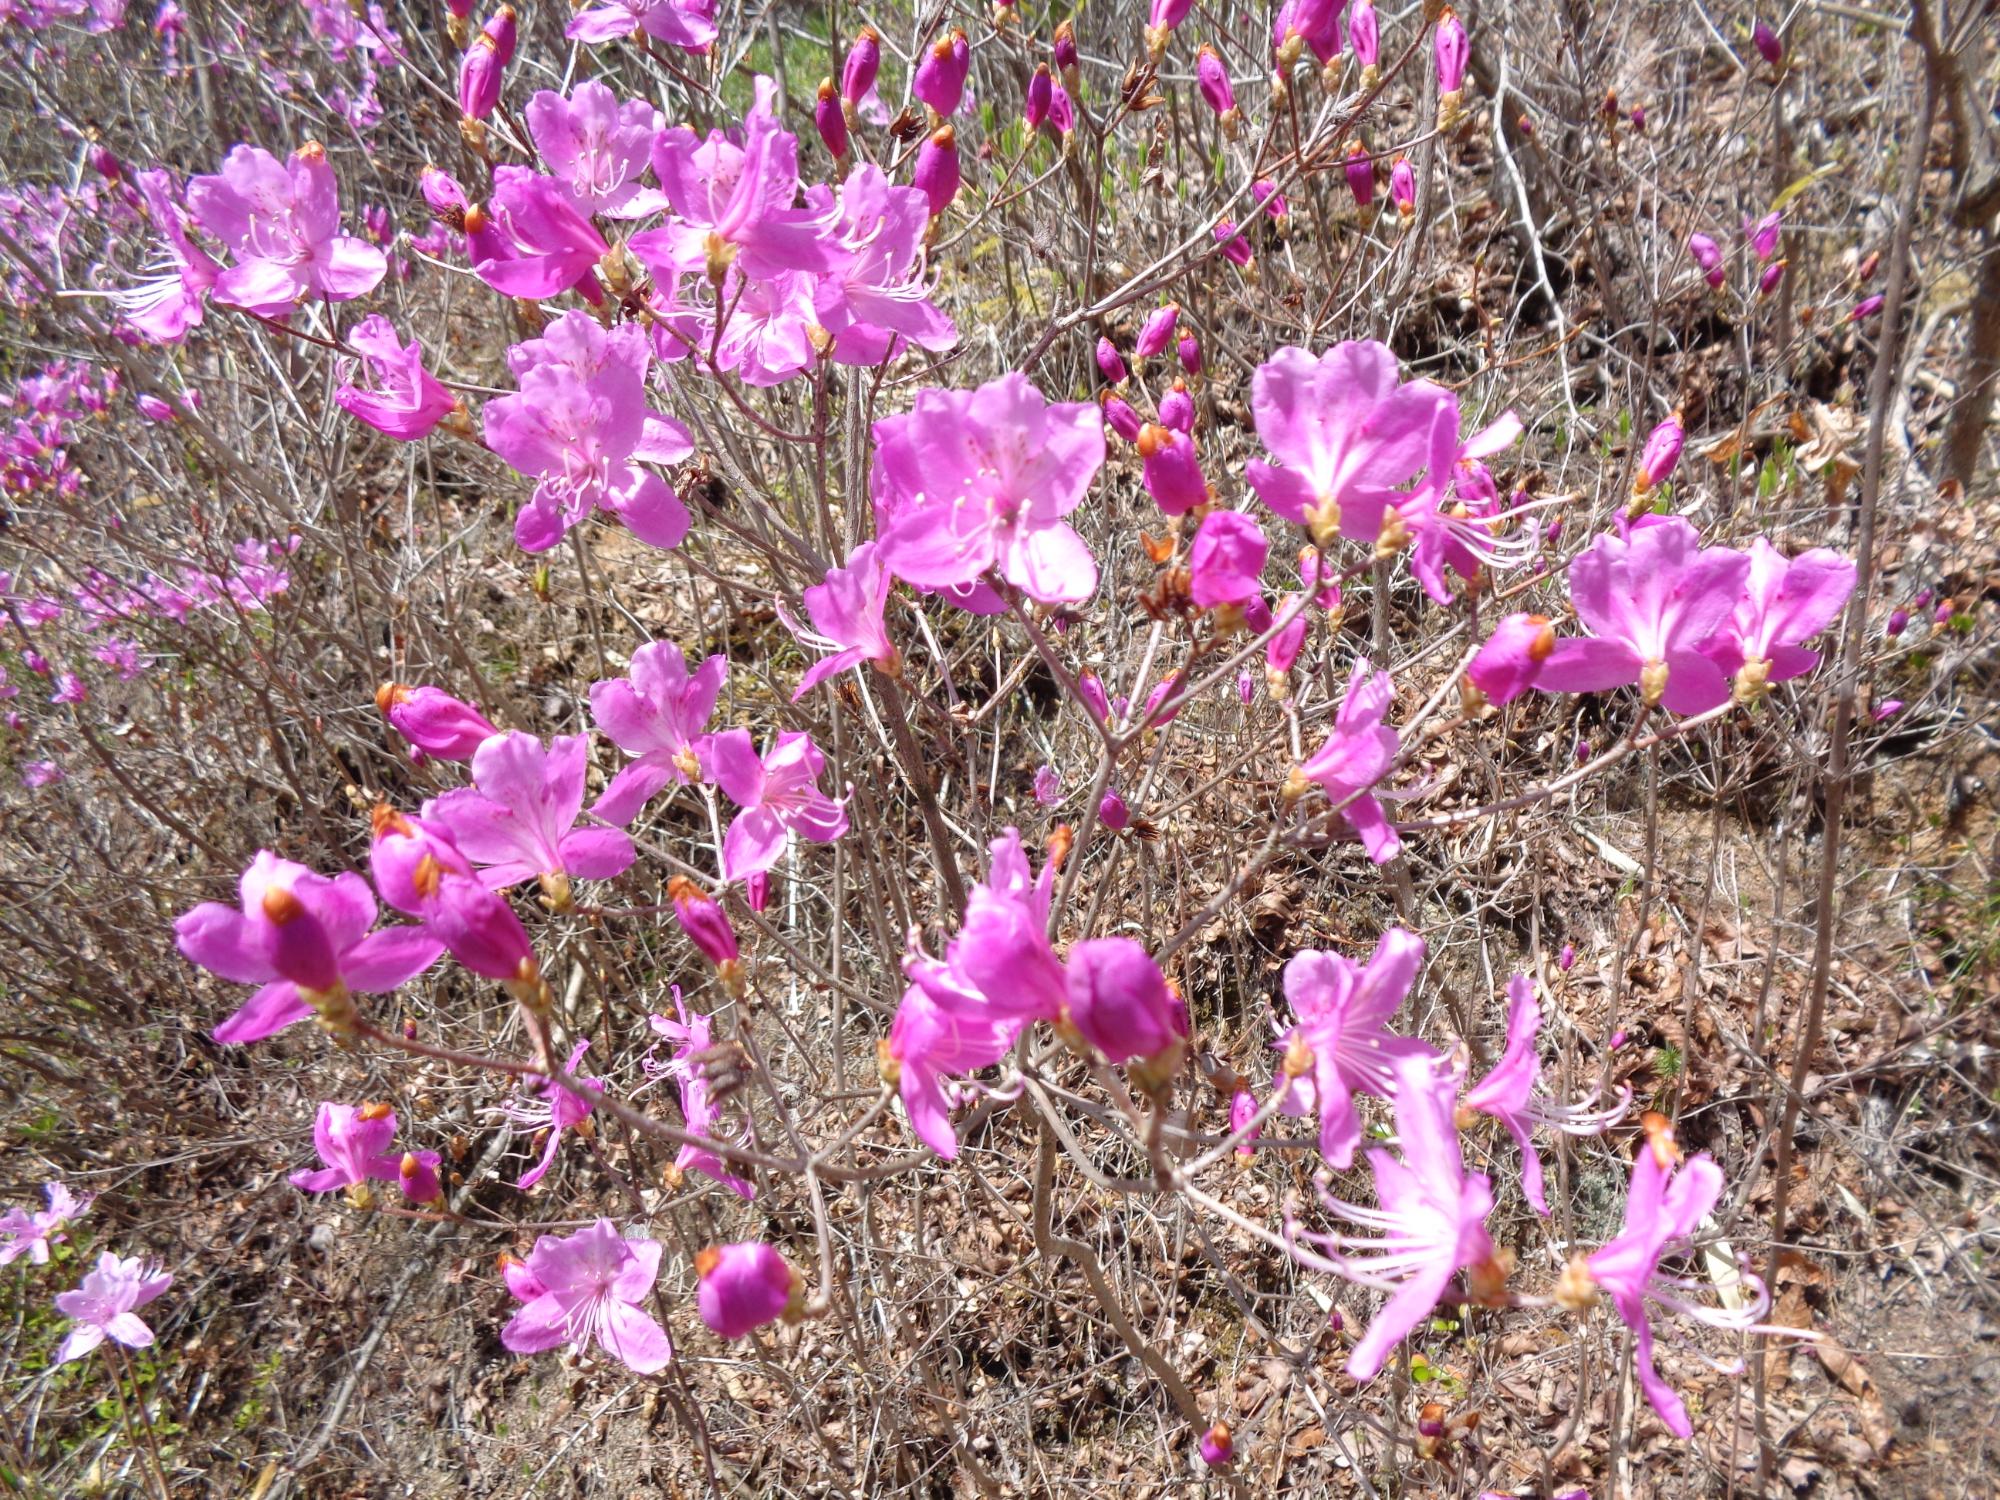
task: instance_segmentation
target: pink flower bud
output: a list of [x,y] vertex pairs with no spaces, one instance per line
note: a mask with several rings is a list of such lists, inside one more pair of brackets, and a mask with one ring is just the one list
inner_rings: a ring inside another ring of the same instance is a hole
[[1948,624],[1956,613],[1955,601],[1946,598],[1939,603],[1933,613],[1934,624],[1941,626]]
[[1162,972],[1143,946],[1130,938],[1087,939],[1072,946],[1068,955],[1064,1018],[1089,1045],[1115,1065],[1155,1056],[1179,1046],[1183,1035],[1176,1021],[1177,1005]]
[[471,205],[460,184],[448,173],[434,167],[426,166],[420,174],[419,185],[421,194],[432,211],[442,216],[455,212],[460,215]]
[[1115,788],[1107,788],[1100,800],[1098,814],[1099,821],[1111,832],[1122,832],[1129,826],[1130,818],[1128,806]]
[[1255,701],[1256,679],[1251,672],[1245,670],[1239,672],[1237,680],[1239,699],[1242,705],[1247,707]]
[[1907,627],[1910,619],[1909,611],[1898,607],[1892,611],[1887,621],[1886,632],[1889,637],[1893,638],[1901,635]]
[[1769,66],[1776,67],[1782,63],[1784,55],[1784,44],[1777,33],[1760,17],[1753,25],[1752,37],[1753,45]]
[[1567,972],[1571,970],[1575,964],[1576,956],[1573,945],[1566,943],[1559,954],[1558,965],[1560,971]]
[[1204,608],[1241,604],[1258,594],[1260,577],[1268,557],[1268,540],[1254,519],[1239,511],[1215,510],[1200,523],[1189,553],[1190,595],[1196,604]]
[[838,92],[831,78],[826,78],[818,87],[813,115],[815,125],[822,141],[831,156],[838,160],[846,156],[850,145],[848,129]]
[[1464,27],[1452,9],[1447,6],[1439,17],[1434,40],[1440,93],[1446,95],[1461,93],[1469,58],[1469,40]]
[[1580,739],[1575,746],[1573,753],[1576,763],[1580,766],[1589,761],[1591,752],[1588,742]]
[[1705,278],[1711,286],[1718,289],[1723,285],[1726,274],[1723,265],[1723,256],[1719,246],[1710,236],[1698,232],[1690,234],[1686,245],[1690,254],[1702,270]]
[[1850,321],[1859,323],[1873,317],[1881,311],[1885,301],[1883,294],[1874,294],[1864,299],[1855,306],[1850,314]]
[[1765,268],[1759,278],[1758,287],[1759,295],[1767,297],[1776,291],[1783,279],[1787,264],[1784,259],[1771,261]]
[[1742,220],[1743,233],[1757,259],[1761,262],[1769,262],[1777,251],[1782,231],[1782,211],[1773,211],[1760,220],[1753,222],[1746,214]]
[[698,1278],[697,1302],[700,1315],[709,1328],[723,1339],[735,1340],[783,1316],[795,1296],[795,1273],[776,1249],[762,1242],[741,1242],[709,1247],[696,1255],[695,1266]]
[[746,903],[753,912],[762,913],[767,907],[770,894],[770,872],[761,870],[748,875],[745,884]]
[[1049,116],[1053,94],[1054,84],[1047,64],[1038,64],[1027,88],[1024,110],[1024,122],[1029,130],[1037,130]]
[[1241,122],[1227,68],[1214,46],[1204,45],[1200,50],[1197,62],[1197,83],[1200,94],[1217,116],[1226,130],[1233,132]]
[[1674,472],[1683,447],[1684,431],[1676,415],[1665,419],[1654,428],[1646,440],[1633,483],[1633,490],[1636,495],[1644,495],[1665,481]]
[[667,891],[679,924],[694,945],[710,963],[718,965],[740,958],[739,945],[726,912],[693,881],[682,875],[674,875],[669,881]]
[[1467,676],[1486,699],[1495,704],[1506,704],[1533,686],[1542,666],[1553,653],[1557,643],[1554,627],[1546,617],[1522,612],[1505,617],[1497,624],[1468,667]]
[[1067,138],[1075,128],[1075,110],[1070,95],[1061,84],[1056,84],[1052,91],[1047,125],[1061,137]]
[[1391,198],[1400,215],[1406,220],[1414,217],[1416,205],[1416,188],[1414,172],[1407,158],[1399,155],[1392,167],[1389,184]]
[[1167,303],[1149,315],[1142,326],[1135,348],[1137,358],[1151,358],[1166,349],[1174,336],[1179,310],[1177,303]]
[[940,216],[956,197],[962,181],[955,131],[950,125],[945,125],[930,135],[919,152],[913,176],[913,185],[926,195],[932,218]]
[[405,1152],[399,1164],[399,1185],[404,1196],[408,1201],[421,1204],[433,1201],[441,1195],[441,1185],[438,1173],[440,1158],[436,1152]]
[[1253,184],[1252,193],[1254,201],[1261,207],[1269,218],[1283,227],[1289,216],[1289,205],[1283,194],[1279,192],[1275,183],[1267,179],[1261,179]]
[[500,732],[478,710],[434,687],[384,683],[375,693],[378,708],[396,731],[412,745],[439,760],[466,761],[485,739]]
[[1643,134],[1646,127],[1646,112],[1643,105],[1634,105],[1629,112],[1630,124],[1635,132]]
[[[1253,1094],[1246,1089],[1238,1089],[1232,1097],[1229,1113],[1229,1132],[1233,1135],[1241,1134],[1250,1128],[1258,1113],[1258,1104]],[[1252,1144],[1258,1137],[1253,1130],[1236,1148],[1237,1155],[1247,1159],[1253,1158],[1255,1154]]]
[[1364,210],[1372,204],[1375,188],[1373,160],[1359,141],[1350,142],[1344,168],[1345,176],[1356,207]]
[[1204,1433],[1200,1441],[1200,1457],[1208,1467],[1220,1467],[1230,1463],[1234,1456],[1231,1431],[1225,1422],[1216,1422]]
[[424,923],[462,966],[476,975],[504,983],[534,976],[539,973],[528,934],[506,899],[487,890],[475,880],[445,874],[439,881],[436,897],[425,914]]
[[910,86],[914,96],[945,119],[956,113],[962,100],[969,67],[969,45],[963,29],[954,28],[949,35],[938,39],[926,50]]
[[1299,578],[1305,588],[1314,592],[1313,602],[1319,609],[1330,611],[1341,608],[1342,596],[1337,573],[1325,560],[1317,548],[1309,545],[1301,548],[1297,561]]
[[1192,398],[1182,380],[1177,379],[1159,402],[1159,419],[1161,424],[1179,432],[1188,433],[1192,431],[1195,414]]
[[475,0],[447,0],[447,9],[450,16],[461,20],[469,17],[475,7]]
[[1306,639],[1308,624],[1308,612],[1301,608],[1266,645],[1267,674],[1274,678],[1280,678],[1289,673],[1300,655]]
[[461,114],[468,119],[483,120],[489,116],[499,101],[505,69],[514,52],[517,34],[515,11],[510,7],[504,6],[488,21],[462,58],[458,90]]
[[1106,391],[1100,396],[1106,422],[1117,434],[1128,442],[1138,442],[1143,426],[1142,419],[1131,405],[1112,392]]
[[1078,690],[1088,710],[1100,723],[1108,722],[1111,710],[1109,701],[1100,678],[1095,673],[1083,672],[1077,679]]
[[1113,386],[1121,385],[1127,380],[1128,372],[1124,362],[1115,345],[1108,337],[1100,337],[1096,347],[1096,359],[1098,367],[1107,383]]
[[1921,610],[1929,607],[1934,597],[1934,592],[1931,588],[1927,587],[1920,590],[1913,600],[1913,605],[1916,609]]
[[1375,8],[1371,0],[1354,0],[1348,15],[1349,34],[1356,60],[1365,70],[1379,66],[1379,27]]
[[1902,700],[1891,699],[1883,702],[1872,711],[1872,721],[1877,722],[1883,722],[1900,712],[1905,705]]
[[1177,354],[1182,368],[1189,377],[1199,376],[1203,367],[1201,348],[1198,338],[1191,332],[1182,334],[1177,346]]
[[1061,775],[1053,766],[1045,763],[1037,768],[1033,780],[1033,795],[1037,804],[1045,808],[1057,806],[1061,799]]
[[1194,438],[1153,422],[1142,427],[1136,443],[1142,462],[1142,483],[1166,515],[1180,515],[1208,501],[1209,493],[1201,472]]
[[1176,672],[1173,676],[1155,685],[1148,694],[1141,717],[1143,723],[1157,727],[1172,723],[1178,716],[1184,704],[1179,701],[1165,713],[1157,712],[1170,697],[1178,698],[1186,685],[1183,674]]
[[875,85],[881,63],[881,45],[879,35],[872,27],[862,27],[846,56],[841,79],[841,96],[847,106],[857,106]]
[[92,168],[108,181],[117,182],[123,174],[123,167],[119,160],[113,153],[103,146],[97,146],[90,149],[89,160]]
[[1073,23],[1066,19],[1057,26],[1053,37],[1052,54],[1056,68],[1067,80],[1080,68],[1080,59],[1074,33]]
[[1239,233],[1233,221],[1224,218],[1214,226],[1214,237],[1221,246],[1224,257],[1240,268],[1249,267],[1253,258],[1253,251],[1247,239]]

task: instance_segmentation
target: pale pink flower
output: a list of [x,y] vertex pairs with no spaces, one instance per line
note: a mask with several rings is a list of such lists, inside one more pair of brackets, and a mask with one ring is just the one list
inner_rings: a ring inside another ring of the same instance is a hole
[[640,1375],[664,1369],[674,1355],[668,1333],[641,1308],[657,1277],[663,1247],[653,1240],[622,1238],[610,1220],[602,1218],[568,1237],[541,1236],[524,1265],[506,1278],[509,1290],[525,1304],[502,1329],[502,1344],[517,1355],[538,1353],[566,1345],[580,1355],[596,1345]]
[[1358,658],[1327,742],[1298,769],[1303,777],[1321,784],[1332,802],[1343,803],[1339,815],[1354,829],[1373,863],[1383,864],[1395,858],[1401,849],[1399,838],[1370,789],[1389,773],[1399,751],[1399,735],[1382,722],[1394,701],[1394,686],[1387,672],[1371,673],[1367,658]]
[[634,651],[627,677],[594,682],[589,693],[592,719],[613,743],[636,759],[613,777],[592,810],[594,816],[621,827],[629,824],[643,806],[670,784],[686,784],[701,777],[699,757],[710,741],[705,729],[728,673],[727,657],[711,654],[692,674],[680,649],[670,642],[653,642]]
[[139,1257],[122,1258],[108,1250],[101,1253],[96,1268],[87,1274],[77,1289],[56,1295],[55,1308],[76,1323],[57,1351],[54,1362],[59,1365],[87,1356],[107,1338],[131,1348],[145,1348],[154,1342],[154,1332],[135,1312],[164,1293],[174,1281],[173,1275],[150,1267]]
[[220,175],[196,177],[188,186],[188,200],[195,218],[230,249],[237,263],[218,275],[211,290],[216,301],[270,317],[283,317],[304,299],[344,301],[370,292],[387,272],[383,252],[363,240],[340,233],[337,185],[323,146],[309,140],[282,163],[262,148],[239,144],[227,154]]
[[713,736],[701,759],[704,770],[742,808],[725,837],[722,853],[722,873],[725,881],[741,880],[770,869],[777,861],[791,832],[821,844],[835,841],[848,830],[845,809],[817,787],[825,759],[808,734],[792,730],[780,733],[760,758],[746,729],[734,729]]
[[65,1227],[88,1210],[92,1197],[77,1198],[65,1183],[58,1180],[45,1183],[46,1210],[32,1212],[18,1208],[9,1209],[0,1219],[0,1267],[9,1264],[25,1254],[36,1265],[46,1264],[50,1257],[50,1246],[66,1240]]
[[636,858],[632,842],[615,828],[574,827],[583,803],[589,749],[587,735],[558,736],[545,747],[534,735],[510,731],[486,739],[472,755],[473,786],[451,791],[424,804],[423,818],[439,825],[475,865],[485,866],[478,877],[487,888],[496,890],[540,876],[609,879],[623,872]]

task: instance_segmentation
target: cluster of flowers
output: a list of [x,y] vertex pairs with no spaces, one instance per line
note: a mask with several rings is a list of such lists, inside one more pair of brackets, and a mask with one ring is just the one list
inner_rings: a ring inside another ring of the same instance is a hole
[[0,26],[13,26],[32,33],[47,31],[65,22],[78,22],[88,34],[102,34],[116,30],[123,22],[127,0],[7,0],[0,8]]
[[47,364],[0,397],[0,410],[11,414],[6,431],[0,438],[0,491],[10,496],[27,496],[43,490],[67,497],[77,494],[86,480],[72,453],[79,425],[108,411],[121,385],[116,372],[81,362],[59,360]]
[[[58,1365],[88,1356],[108,1338],[127,1348],[144,1348],[155,1340],[151,1328],[135,1312],[168,1290],[174,1278],[138,1257],[123,1257],[106,1250],[76,1288],[55,1295],[55,1306],[73,1325],[55,1354]],[[32,1211],[12,1207],[0,1216],[0,1267],[26,1256],[36,1267],[51,1263],[52,1248],[67,1241],[69,1225],[89,1210],[92,1197],[78,1198],[63,1181],[45,1184],[46,1210]]]

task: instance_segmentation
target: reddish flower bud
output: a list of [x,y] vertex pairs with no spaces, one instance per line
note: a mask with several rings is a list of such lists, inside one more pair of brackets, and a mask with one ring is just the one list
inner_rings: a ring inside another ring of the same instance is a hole
[[841,79],[841,97],[848,107],[856,106],[876,83],[881,61],[881,46],[879,34],[871,27],[862,27],[846,56]]
[[1780,36],[1760,17],[1753,25],[1752,37],[1753,45],[1769,66],[1776,67],[1782,63],[1784,56],[1784,46]]
[[1140,943],[1128,938],[1087,939],[1074,945],[1068,954],[1064,1018],[1082,1039],[1115,1065],[1152,1057],[1178,1047],[1183,1036],[1176,1022],[1176,1003],[1158,966]]
[[482,742],[499,731],[477,709],[433,687],[385,683],[376,692],[377,706],[394,729],[416,748],[436,758],[455,761],[468,760]]
[[838,94],[832,79],[827,77],[818,87],[813,116],[819,135],[830,154],[837,160],[846,157],[850,145],[848,127]]
[[1217,116],[1226,133],[1233,136],[1240,127],[1241,116],[1236,104],[1231,81],[1225,64],[1214,46],[1204,45],[1200,50],[1197,62],[1197,83],[1200,94]]
[[1253,251],[1247,239],[1239,232],[1234,222],[1224,218],[1214,226],[1213,236],[1221,246],[1224,257],[1239,268],[1247,268],[1253,260]]
[[1100,800],[1098,815],[1100,823],[1112,832],[1123,832],[1130,824],[1129,809],[1121,795],[1113,788],[1107,788]]
[[955,28],[949,35],[936,40],[925,52],[912,81],[912,94],[943,118],[948,118],[956,112],[960,105],[969,68],[969,46],[964,30]]
[[1375,188],[1375,177],[1372,159],[1360,141],[1354,141],[1349,145],[1344,168],[1346,180],[1357,208],[1366,209],[1372,204]]
[[699,1252],[694,1262],[698,1278],[697,1302],[700,1315],[709,1328],[724,1339],[736,1340],[788,1313],[799,1290],[794,1272],[775,1248],[761,1242],[743,1242],[710,1247]]
[[1142,483],[1167,515],[1180,515],[1208,501],[1209,493],[1200,469],[1195,443],[1191,436],[1176,432],[1159,424],[1147,424],[1138,434],[1137,445],[1143,464]]
[[675,875],[669,880],[667,892],[679,924],[697,949],[713,964],[718,965],[738,959],[740,955],[739,945],[726,912],[693,881],[682,875]]
[[1038,129],[1049,116],[1054,90],[1054,84],[1047,64],[1038,64],[1027,88],[1023,119],[1030,131]]
[[956,197],[962,181],[955,131],[946,124],[928,137],[919,152],[913,176],[913,185],[926,195],[932,218],[940,216]]
[[1202,1460],[1208,1467],[1220,1467],[1230,1463],[1234,1458],[1232,1434],[1229,1426],[1223,1422],[1216,1422],[1202,1436],[1199,1447]]
[[1407,221],[1413,218],[1416,210],[1416,186],[1413,168],[1406,157],[1399,156],[1392,166],[1389,183],[1391,198],[1402,218]]
[[1149,358],[1162,352],[1173,339],[1179,312],[1178,303],[1166,303],[1149,315],[1142,326],[1135,348],[1136,357]]
[[1162,425],[1183,433],[1192,432],[1195,414],[1193,401],[1183,381],[1177,379],[1159,402],[1159,419]]
[[1100,396],[1106,422],[1117,434],[1128,442],[1137,442],[1142,432],[1142,419],[1130,404],[1114,393],[1107,391]]
[[1108,337],[1100,337],[1095,350],[1097,364],[1107,383],[1113,386],[1123,385],[1128,375],[1125,364],[1115,345]]
[[462,58],[458,90],[461,113],[467,119],[485,120],[498,104],[505,69],[515,50],[517,31],[516,16],[512,8],[503,6],[486,24]]

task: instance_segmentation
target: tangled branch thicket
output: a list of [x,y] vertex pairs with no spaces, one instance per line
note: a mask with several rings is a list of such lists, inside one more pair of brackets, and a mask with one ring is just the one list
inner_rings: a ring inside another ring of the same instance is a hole
[[1994,24],[1985,4],[1440,4],[791,6],[679,0],[504,7],[23,0],[0,14],[5,507],[0,549],[2,941],[0,1485],[19,1495],[1060,1494],[1975,1494],[1995,1468],[1996,1067],[1994,386],[2000,367]]

